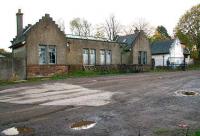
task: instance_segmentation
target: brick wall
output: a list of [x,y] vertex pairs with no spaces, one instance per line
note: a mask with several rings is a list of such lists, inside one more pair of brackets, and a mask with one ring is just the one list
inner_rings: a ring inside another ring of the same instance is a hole
[[65,73],[68,72],[69,66],[60,64],[56,65],[28,65],[27,68],[27,74],[28,78],[35,77],[51,76],[55,74]]

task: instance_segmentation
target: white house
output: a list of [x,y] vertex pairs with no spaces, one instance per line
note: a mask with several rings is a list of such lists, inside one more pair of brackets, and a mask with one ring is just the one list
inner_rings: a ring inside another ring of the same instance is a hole
[[[155,66],[167,66],[167,63],[171,65],[173,65],[177,66],[183,64],[184,64],[184,52],[188,52],[190,51],[185,48],[184,48],[182,44],[181,44],[179,39],[171,39],[173,40],[169,40],[154,42],[151,46],[152,54],[152,58],[155,62]],[[186,63],[189,63],[190,59],[189,55],[186,59]]]

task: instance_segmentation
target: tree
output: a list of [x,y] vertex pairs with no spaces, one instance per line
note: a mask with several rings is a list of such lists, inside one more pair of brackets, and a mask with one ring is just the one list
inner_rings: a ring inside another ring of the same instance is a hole
[[70,20],[70,29],[72,33],[73,34],[81,36],[90,36],[91,29],[91,25],[87,20],[78,18],[74,18],[71,22]]
[[114,40],[118,34],[119,34],[121,30],[121,26],[119,22],[115,17],[116,16],[112,15],[107,19],[106,20],[104,25],[104,29],[107,36],[109,40]]
[[0,53],[6,53],[5,49],[1,48],[0,49]]
[[95,28],[94,32],[94,36],[98,38],[105,38],[105,34],[104,27],[103,25],[96,25]]
[[165,27],[161,25],[162,26],[157,26],[157,27],[154,34],[151,38],[151,42],[160,41],[164,40],[171,39],[171,38],[168,33],[166,28]]
[[191,48],[195,47],[196,46],[198,53],[198,57],[200,60],[200,4],[197,5],[193,7],[184,14],[180,19],[175,29],[176,36],[185,44]]
[[136,28],[139,30],[143,30],[147,36],[148,37],[150,37],[152,34],[154,30],[154,29],[150,24],[149,22],[142,18],[140,18],[138,19],[130,25],[125,27],[124,32],[126,34],[133,34]]
[[65,32],[65,23],[63,19],[61,17],[57,22],[58,25],[61,31]]

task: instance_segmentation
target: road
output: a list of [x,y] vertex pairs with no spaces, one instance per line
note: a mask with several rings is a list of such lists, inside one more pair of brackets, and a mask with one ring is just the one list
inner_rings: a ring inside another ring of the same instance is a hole
[[[200,129],[200,99],[198,93],[200,93],[200,71],[188,71],[184,72],[148,73],[129,74],[114,76],[107,76],[87,78],[70,78],[65,80],[53,81],[46,81],[34,83],[25,83],[9,86],[0,86],[0,132],[6,129],[14,127],[26,127],[31,128],[31,131],[20,135],[47,136],[138,136],[139,131],[142,136],[161,135],[165,136],[180,135],[174,130],[179,130],[179,124],[186,124],[192,129]],[[82,130],[74,130],[70,128],[73,123],[82,120],[96,121],[96,125],[90,129]],[[197,94],[193,96],[184,96],[181,92],[184,91],[193,91]],[[162,133],[162,130],[167,131]]]

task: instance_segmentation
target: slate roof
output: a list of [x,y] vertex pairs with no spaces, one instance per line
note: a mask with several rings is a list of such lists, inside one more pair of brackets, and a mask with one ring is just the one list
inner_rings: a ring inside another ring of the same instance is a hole
[[136,34],[132,34],[123,36],[118,36],[116,40],[118,43],[123,43],[123,45],[127,46],[123,48],[128,49],[130,49],[136,40],[137,37],[139,33],[134,33]]
[[169,52],[169,50],[171,46],[175,40],[164,40],[166,41],[161,41],[155,42],[151,44],[151,50],[153,55],[156,54],[168,54]]
[[26,34],[29,32],[32,26],[31,24],[28,24],[23,30],[22,34],[18,36],[17,36],[11,41],[12,45],[12,46],[9,47],[12,48],[16,46],[18,45],[16,44],[18,44],[25,41]]

